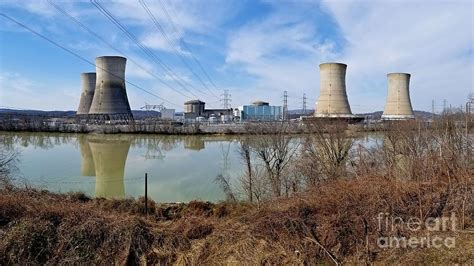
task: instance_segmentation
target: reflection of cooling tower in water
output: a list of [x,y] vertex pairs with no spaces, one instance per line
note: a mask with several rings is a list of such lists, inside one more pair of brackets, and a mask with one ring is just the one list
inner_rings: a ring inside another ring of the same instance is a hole
[[81,80],[82,92],[81,94],[79,106],[76,115],[87,115],[89,112],[90,107],[92,103],[94,95],[96,83],[96,73],[81,73]]
[[96,70],[97,74],[95,91],[92,103],[89,111],[90,117],[93,117],[105,120],[132,120],[133,118],[126,91],[125,82],[125,76],[126,58],[117,56],[104,56],[96,58]]
[[184,139],[184,147],[185,149],[196,150],[198,151],[205,148],[205,144],[201,137],[195,136],[189,136]]
[[124,168],[130,145],[130,141],[118,140],[106,140],[101,139],[97,140],[90,140],[89,142],[93,157],[96,173],[96,190],[95,197],[114,198],[122,198],[125,196],[124,179]]
[[385,108],[381,119],[389,120],[410,119],[414,119],[414,115],[410,99],[409,90],[410,74],[406,73],[391,73],[387,74],[388,78],[388,93]]
[[95,176],[95,168],[92,154],[89,143],[86,137],[81,135],[78,139],[81,156],[81,175],[84,176]]
[[348,100],[346,92],[345,78],[347,65],[339,63],[324,63],[319,65],[320,69],[320,94],[316,106],[315,117],[353,117]]

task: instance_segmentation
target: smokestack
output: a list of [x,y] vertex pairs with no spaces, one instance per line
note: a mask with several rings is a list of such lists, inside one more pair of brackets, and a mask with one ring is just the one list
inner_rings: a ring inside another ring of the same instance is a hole
[[387,73],[388,81],[388,93],[385,108],[381,119],[389,120],[410,119],[414,119],[414,114],[411,103],[410,99],[409,90],[410,74],[406,73]]
[[96,82],[96,73],[81,73],[81,82],[82,92],[81,94],[79,106],[76,115],[87,115],[89,112],[93,99],[95,90]]
[[353,117],[348,100],[346,92],[345,78],[347,65],[340,63],[324,63],[319,65],[320,69],[320,94],[316,106],[315,117]]
[[91,115],[102,120],[133,120],[133,118],[126,91],[124,75],[125,77],[126,58],[118,56],[104,56],[96,58],[96,68],[97,76],[95,92],[89,113]]

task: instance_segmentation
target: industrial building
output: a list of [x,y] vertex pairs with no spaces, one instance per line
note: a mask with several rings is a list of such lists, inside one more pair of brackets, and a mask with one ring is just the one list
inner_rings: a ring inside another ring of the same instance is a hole
[[320,92],[319,97],[316,103],[316,110],[314,116],[317,117],[342,118],[355,118],[351,111],[346,91],[346,87],[345,80],[347,65],[340,63],[323,63],[319,65],[320,69]]
[[185,121],[190,122],[195,121],[199,121],[201,122],[206,121],[209,119],[214,120],[216,119],[222,122],[228,122],[233,120],[233,113],[232,108],[226,109],[205,109],[205,102],[198,100],[191,100],[184,103],[184,117]]
[[239,121],[274,121],[281,120],[283,116],[283,106],[272,106],[267,102],[260,101],[256,101],[249,105],[245,105],[238,107],[236,113],[236,117],[239,117]]
[[97,121],[108,121],[112,120],[127,121],[132,121],[133,117],[126,92],[125,81],[125,76],[126,58],[118,56],[104,56],[96,58],[96,83],[94,96],[88,113],[90,119]]
[[397,120],[414,119],[414,114],[411,103],[409,91],[409,87],[410,79],[411,75],[407,73],[387,73],[388,81],[388,93],[384,110],[382,117],[383,120]]

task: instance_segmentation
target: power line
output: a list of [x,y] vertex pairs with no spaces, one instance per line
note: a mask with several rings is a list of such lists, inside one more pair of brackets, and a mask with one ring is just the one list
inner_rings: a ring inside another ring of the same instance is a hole
[[184,84],[186,84],[191,87],[197,89],[185,81],[181,78],[168,66],[159,58],[148,48],[141,44],[137,37],[129,31],[105,8],[96,0],[90,0],[93,5],[105,16],[117,27],[131,39],[141,50],[162,68],[178,85],[195,97],[200,98],[187,88]]
[[[116,77],[121,78],[113,73],[112,73],[108,71],[107,70],[95,65],[96,64],[92,62],[83,57],[62,45],[41,34],[25,25],[18,21],[2,13],[0,13],[0,15],[4,17],[25,29],[38,36],[42,38],[61,49],[71,54],[82,61],[83,61],[104,71]],[[176,106],[180,106],[161,97],[127,80],[123,80],[127,83],[132,86],[149,94],[169,103]]]
[[[190,48],[188,46],[183,37],[181,39],[183,46],[188,52],[195,62],[197,64],[208,80],[210,84],[212,84],[215,89],[220,90],[218,88],[212,80],[205,69],[200,62],[194,55]],[[160,5],[163,12],[169,21],[175,33],[179,33],[178,32],[177,28],[173,20],[166,9],[161,0],[157,0]]]
[[180,51],[175,46],[173,41],[169,38],[164,29],[156,18],[151,11],[144,0],[138,0],[142,7],[143,7],[154,23],[154,24],[161,34],[167,41],[172,47],[175,53],[180,59],[182,62],[191,72],[199,81],[214,97],[219,98],[214,94],[212,92],[203,81],[201,78],[192,68],[187,62]]
[[[108,42],[98,34],[89,28],[81,22],[59,6],[55,4],[52,0],[48,0],[48,3],[52,5],[53,7],[66,16],[81,27],[83,29],[104,43],[110,48],[116,52],[124,55],[126,54],[122,51],[118,49]],[[129,57],[127,57],[129,61],[130,61],[136,65],[141,69],[158,80],[160,82],[169,88],[181,95],[187,98],[192,98],[187,95],[184,94],[167,83],[159,77],[142,66],[137,62]]]

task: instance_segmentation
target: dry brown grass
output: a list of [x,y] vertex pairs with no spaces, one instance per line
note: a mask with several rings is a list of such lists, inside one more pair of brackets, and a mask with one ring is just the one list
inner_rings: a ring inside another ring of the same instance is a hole
[[[156,263],[223,264],[312,264],[324,262],[343,261],[373,262],[392,259],[394,255],[378,248],[375,239],[381,234],[377,230],[376,220],[378,212],[388,212],[401,217],[436,217],[454,212],[461,216],[456,192],[458,188],[441,182],[420,183],[412,181],[397,180],[389,181],[379,177],[353,180],[337,180],[324,183],[308,192],[285,198],[264,202],[258,206],[242,203],[227,203],[191,202],[187,204],[151,204],[149,215],[145,217],[142,200],[123,200],[90,199],[80,194],[59,195],[43,191],[18,189],[2,190],[0,196],[0,264],[51,263],[103,263],[133,264]],[[466,228],[474,228],[474,212],[473,193],[471,189],[465,211]],[[429,259],[430,254],[423,257],[409,256],[409,250],[397,255],[409,262],[419,262]],[[474,235],[457,232],[464,242],[472,244]],[[465,255],[455,261],[466,264],[473,255]],[[402,235],[410,233],[402,230],[398,233]]]

